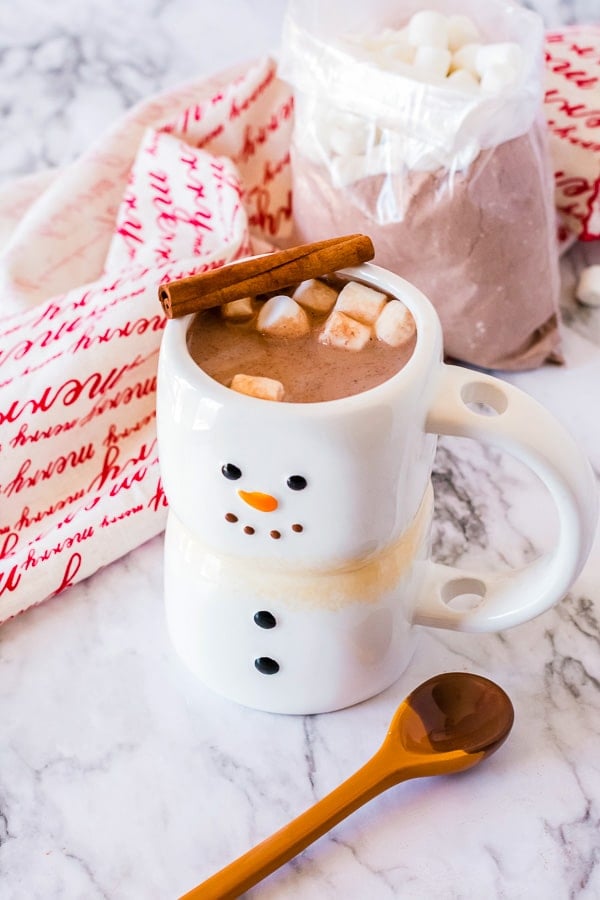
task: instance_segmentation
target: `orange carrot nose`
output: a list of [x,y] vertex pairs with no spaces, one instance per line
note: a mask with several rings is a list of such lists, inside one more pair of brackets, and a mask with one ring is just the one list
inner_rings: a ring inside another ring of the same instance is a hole
[[250,492],[239,490],[238,493],[242,500],[255,509],[266,512],[274,511],[278,506],[278,501],[272,496],[268,494],[259,492]]

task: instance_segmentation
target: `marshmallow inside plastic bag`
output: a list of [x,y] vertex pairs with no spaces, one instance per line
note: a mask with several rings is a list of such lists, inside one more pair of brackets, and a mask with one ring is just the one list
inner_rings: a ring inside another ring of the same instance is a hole
[[398,45],[405,40],[412,17],[425,9],[419,0],[373,0],[368,4],[354,0],[335,0],[323,5],[310,0],[290,0],[284,24],[278,73],[294,87],[295,123],[292,145],[293,209],[296,241],[315,240],[351,230],[369,233],[376,247],[375,261],[411,280],[429,296],[441,315],[447,356],[487,368],[508,369],[532,368],[550,359],[558,362],[558,260],[552,182],[543,115],[543,25],[540,17],[507,0],[427,0],[428,12],[467,18],[479,34],[480,52],[473,42],[457,59],[472,57],[473,68],[490,58],[490,68],[480,77],[450,61],[447,79],[442,72],[452,54],[442,46],[413,49],[413,64],[399,51],[392,65],[382,38],[394,31]]
[[[380,167],[432,170],[442,165],[449,170],[466,168],[480,151],[526,133],[540,109],[543,29],[540,18],[507,2],[483,4],[478,0],[457,0],[451,7],[477,21],[484,42],[516,44],[522,50],[523,65],[513,89],[492,95],[454,90],[451,85],[433,84],[418,79],[415,72],[392,71],[372,63],[351,46],[359,34],[375,37],[386,29],[399,29],[424,7],[418,0],[358,2],[351,0],[321,4],[299,0],[292,0],[285,20],[280,75],[292,84],[300,97],[299,126],[296,136],[299,147],[308,155],[317,157],[335,173],[335,132],[346,132],[348,148],[377,159]],[[450,13],[448,2],[428,0],[429,8]]]

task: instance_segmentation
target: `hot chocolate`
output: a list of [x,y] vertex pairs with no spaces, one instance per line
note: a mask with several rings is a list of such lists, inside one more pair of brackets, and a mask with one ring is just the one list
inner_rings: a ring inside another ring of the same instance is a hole
[[195,314],[187,334],[188,349],[195,362],[212,378],[233,389],[265,399],[304,403],[333,400],[363,392],[387,380],[402,368],[411,356],[417,338],[413,316],[400,301],[358,283],[329,279],[304,282],[288,293],[268,298],[248,298]]

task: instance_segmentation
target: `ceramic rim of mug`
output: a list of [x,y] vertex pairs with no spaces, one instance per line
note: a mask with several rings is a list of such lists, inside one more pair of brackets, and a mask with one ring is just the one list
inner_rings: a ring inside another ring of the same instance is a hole
[[187,347],[187,332],[195,314],[168,320],[163,339],[169,360],[177,362],[180,372],[191,387],[201,390],[203,383],[209,385],[213,399],[231,405],[259,404],[260,415],[269,414],[268,410],[276,410],[276,416],[286,415],[286,409],[296,416],[302,408],[308,413],[328,415],[335,410],[340,412],[358,408],[375,400],[384,401],[386,393],[395,392],[406,382],[425,379],[433,366],[442,362],[443,355],[441,322],[431,302],[420,290],[400,276],[372,263],[364,263],[359,266],[342,269],[335,273],[375,288],[404,303],[414,318],[416,327],[416,341],[411,355],[404,365],[391,377],[372,387],[358,393],[335,399],[305,402],[297,401],[268,401],[235,391],[208,375],[192,357]]

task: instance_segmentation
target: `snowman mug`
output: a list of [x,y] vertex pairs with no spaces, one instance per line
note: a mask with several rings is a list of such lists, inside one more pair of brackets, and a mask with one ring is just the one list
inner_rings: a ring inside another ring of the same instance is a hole
[[[436,312],[424,295],[401,277],[368,263],[338,273],[400,299],[411,310],[418,331],[411,359],[393,377],[371,389],[338,400],[309,403],[272,402],[238,393],[207,376],[189,354],[185,338],[192,316],[168,321],[159,359],[157,414],[160,465],[169,508],[165,540],[165,595],[167,626],[177,654],[201,681],[220,694],[248,706],[279,713],[310,714],[336,710],[369,698],[394,683],[410,662],[419,625],[473,632],[499,631],[536,617],[564,596],[583,567],[590,549],[597,517],[596,488],[591,466],[571,437],[545,409],[521,391],[490,375],[442,363],[442,331]],[[429,559],[433,501],[431,476],[438,434],[472,437],[498,446],[526,463],[543,481],[556,505],[560,527],[556,548],[523,569],[502,574],[474,572],[437,564]],[[248,506],[243,498],[260,494],[274,499],[267,510]]]

